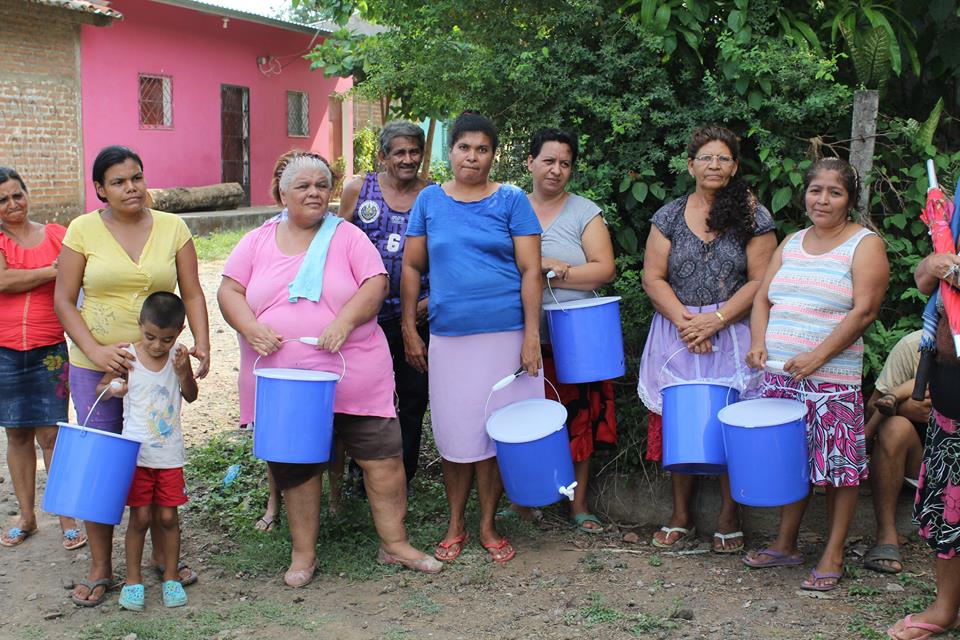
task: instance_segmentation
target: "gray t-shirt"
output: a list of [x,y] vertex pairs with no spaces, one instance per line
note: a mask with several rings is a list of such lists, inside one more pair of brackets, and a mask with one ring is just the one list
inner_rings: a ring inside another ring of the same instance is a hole
[[[597,216],[602,214],[601,208],[591,200],[575,194],[569,194],[559,214],[544,230],[541,237],[541,256],[552,258],[576,266],[586,264],[587,260],[582,244],[582,234],[589,223]],[[553,296],[545,286],[543,296],[543,304],[554,303],[554,295],[559,302],[563,302],[593,297],[593,292],[553,287]],[[541,340],[547,343],[548,337],[545,314],[541,323]]]

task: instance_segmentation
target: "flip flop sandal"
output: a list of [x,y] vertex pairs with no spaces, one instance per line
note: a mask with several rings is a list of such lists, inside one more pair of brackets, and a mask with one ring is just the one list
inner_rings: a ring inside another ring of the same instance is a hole
[[30,536],[38,532],[37,526],[30,530],[24,530],[18,527],[11,527],[2,538],[0,536],[0,545],[7,547],[14,547],[20,545]]
[[[517,553],[505,536],[498,543],[492,544],[481,544],[488,552],[491,561],[497,563],[505,563],[511,560]],[[501,555],[497,554],[505,549],[509,549]]]
[[895,625],[888,628],[886,632],[889,637],[895,640],[900,640],[900,633],[913,629],[917,629],[930,632],[926,634],[918,637],[914,640],[925,640],[935,635],[942,634],[954,629],[960,628],[960,618],[946,628],[932,623],[918,622],[913,622],[913,614],[909,614],[902,620],[903,628],[898,631],[895,629]]
[[[178,575],[181,574],[185,570],[189,571],[188,576],[179,580],[180,584],[184,587],[192,585],[198,581],[198,576],[197,572],[193,570],[184,562],[180,562],[178,565]],[[164,565],[154,565],[154,569],[157,574],[159,580],[163,581],[165,570]]]
[[898,405],[896,396],[889,394],[883,394],[874,404],[875,409],[881,414],[889,417],[898,415]]
[[658,548],[670,548],[684,541],[691,539],[695,536],[695,527],[688,528],[680,527],[670,527],[662,526],[659,531],[665,533],[664,538],[666,541],[673,532],[682,534],[672,542],[660,542],[654,534],[651,540],[651,545]]
[[[441,562],[452,562],[460,555],[464,547],[469,541],[469,534],[463,534],[455,537],[448,541],[441,541],[436,547],[434,553],[434,557]],[[449,550],[455,547],[454,551]]]
[[[719,554],[732,554],[741,552],[744,547],[743,541],[744,535],[742,531],[737,531],[725,534],[716,531],[712,536],[715,543],[718,539],[720,543],[719,549],[716,545],[712,545],[712,552]],[[741,545],[727,547],[727,541],[741,539]]]
[[[765,548],[751,552],[753,557],[748,554],[743,557],[743,563],[752,568],[767,568],[802,565],[804,561],[803,555],[799,554],[791,555],[783,553],[771,548]],[[761,555],[769,557],[769,560],[760,560],[756,558]]]
[[264,533],[271,533],[277,523],[278,517],[279,516],[275,516],[269,520],[263,517],[259,518],[255,523],[254,527],[255,529]]
[[[588,513],[575,514],[571,519],[572,523],[576,526],[577,530],[584,533],[595,534],[599,534],[604,532],[604,527],[602,523],[595,515]],[[598,525],[592,528],[584,525],[589,522]]]
[[71,594],[71,601],[77,606],[89,608],[99,606],[106,598],[108,590],[112,588],[114,581],[109,578],[94,580],[92,582],[85,579],[79,580],[77,584],[88,588],[88,594],[92,594],[97,587],[102,587],[103,591],[99,598],[92,600],[80,598],[75,594]]
[[122,587],[118,603],[120,607],[132,611],[143,611],[145,604],[145,593],[143,584],[138,584],[134,585],[126,585]]
[[74,550],[82,547],[87,544],[87,538],[83,532],[76,528],[63,530],[62,535],[63,538],[62,545],[66,550]]
[[[825,592],[832,591],[838,587],[843,573],[829,572],[820,573],[815,568],[810,571],[810,579],[806,580],[801,583],[801,589],[810,591]],[[834,582],[818,586],[817,582],[822,580],[835,580]]]
[[[888,543],[876,545],[868,551],[863,560],[863,566],[868,569],[876,572],[890,574],[896,574],[902,571],[903,563],[901,554],[897,545]],[[896,562],[901,565],[901,569],[894,569],[887,565],[881,564],[881,561]]]

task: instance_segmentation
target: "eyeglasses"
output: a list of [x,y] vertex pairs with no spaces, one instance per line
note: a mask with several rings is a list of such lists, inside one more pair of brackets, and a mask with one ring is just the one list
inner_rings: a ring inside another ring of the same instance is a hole
[[697,162],[707,164],[712,163],[715,158],[722,166],[730,163],[734,160],[730,155],[708,154],[704,154],[702,155],[696,156],[692,159]]

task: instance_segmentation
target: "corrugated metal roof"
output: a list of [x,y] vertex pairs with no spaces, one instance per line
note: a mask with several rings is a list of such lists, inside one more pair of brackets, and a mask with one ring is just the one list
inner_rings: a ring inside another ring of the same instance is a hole
[[334,30],[326,23],[311,25],[306,25],[289,21],[264,13],[255,13],[250,11],[237,9],[220,2],[195,0],[152,0],[157,2],[219,16],[243,20],[275,27],[291,31],[313,34],[329,35]]
[[28,0],[39,4],[61,8],[106,17],[112,19],[121,20],[123,17],[121,13],[104,5],[86,0]]

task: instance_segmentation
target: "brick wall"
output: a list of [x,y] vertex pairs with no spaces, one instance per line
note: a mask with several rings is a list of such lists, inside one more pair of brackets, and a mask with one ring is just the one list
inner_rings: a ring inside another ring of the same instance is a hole
[[31,218],[37,221],[67,220],[83,212],[82,142],[80,116],[79,47],[80,23],[86,20],[81,13],[18,0],[0,0],[0,59],[3,63],[0,73],[0,164],[14,167],[25,178],[31,198]]

